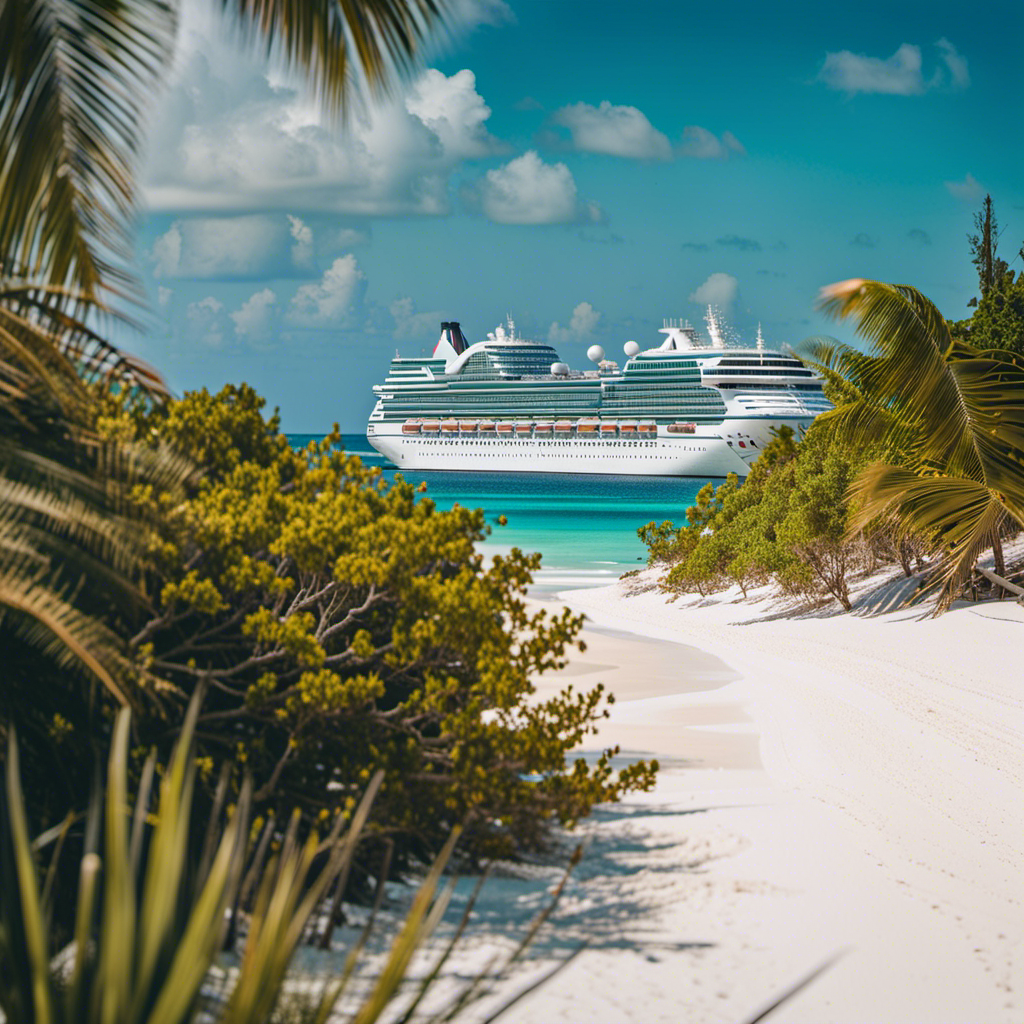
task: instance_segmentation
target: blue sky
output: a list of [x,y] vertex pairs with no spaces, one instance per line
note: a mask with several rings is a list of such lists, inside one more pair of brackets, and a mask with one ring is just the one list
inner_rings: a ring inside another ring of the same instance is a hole
[[717,301],[740,337],[750,338],[760,321],[771,345],[825,332],[854,340],[814,312],[818,288],[841,278],[861,276],[916,284],[950,317],[963,317],[977,284],[964,239],[986,191],[994,196],[1006,259],[1024,242],[1021,116],[1024,16],[1019,5],[900,4],[786,5],[786,14],[761,3],[686,4],[644,0],[628,5],[602,0],[456,0],[458,30],[389,101],[361,110],[344,131],[322,120],[314,100],[278,69],[241,50],[217,23],[209,1],[188,0],[173,77],[155,106],[142,180],[146,206],[138,230],[138,268],[152,303],[149,332],[125,343],[159,367],[178,391],[245,380],[260,389],[291,431],[361,430],[390,355],[430,351],[442,319],[459,319],[470,340],[479,340],[510,312],[525,335],[552,343],[577,368],[596,340],[615,358],[626,339],[652,344],[666,315],[700,321],[703,301]]

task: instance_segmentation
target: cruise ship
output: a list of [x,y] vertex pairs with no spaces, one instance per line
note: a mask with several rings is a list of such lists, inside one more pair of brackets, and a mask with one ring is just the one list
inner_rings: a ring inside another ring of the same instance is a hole
[[702,477],[744,476],[777,427],[788,424],[800,436],[818,414],[832,408],[822,393],[822,379],[791,355],[766,348],[759,327],[756,346],[747,348],[727,344],[717,311],[708,309],[706,339],[684,320],[665,320],[660,345],[644,350],[634,341],[626,342],[621,368],[596,344],[587,351],[595,369],[574,373],[551,346],[518,338],[512,318],[481,341],[469,345],[458,322],[442,322],[440,338],[430,357],[394,357],[384,384],[373,387],[377,400],[367,426],[368,443],[400,469]]

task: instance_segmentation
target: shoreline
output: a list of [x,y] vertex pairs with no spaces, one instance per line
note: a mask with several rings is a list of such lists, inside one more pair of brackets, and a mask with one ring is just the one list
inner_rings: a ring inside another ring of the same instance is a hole
[[[678,878],[666,869],[659,876],[661,898],[645,925],[663,946],[688,936],[696,946],[654,965],[588,952],[520,1006],[517,1021],[741,1020],[836,952],[841,960],[770,1019],[794,1023],[1016,1022],[1024,973],[1024,829],[1019,797],[1024,779],[1024,717],[1015,656],[1024,635],[1024,608],[1008,603],[956,607],[938,619],[923,618],[921,609],[884,612],[885,587],[862,585],[853,614],[781,609],[762,593],[737,602],[738,593],[667,603],[664,593],[637,592],[655,571],[610,586],[558,592],[557,601],[587,615],[588,651],[541,688],[604,682],[619,698],[599,737],[587,747],[621,743],[624,755],[663,757],[658,787],[619,804],[635,834],[644,826],[659,863],[679,859]],[[673,659],[680,674],[697,672],[696,686],[670,677]],[[625,987],[638,994],[627,1008],[615,997]]]

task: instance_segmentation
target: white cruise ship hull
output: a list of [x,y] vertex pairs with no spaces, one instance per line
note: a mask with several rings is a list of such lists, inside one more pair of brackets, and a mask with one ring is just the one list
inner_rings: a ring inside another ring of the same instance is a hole
[[720,432],[695,435],[670,435],[662,426],[654,437],[642,440],[617,437],[568,438],[548,437],[504,438],[455,435],[425,436],[403,434],[399,423],[377,422],[368,425],[367,438],[372,447],[391,461],[398,469],[417,472],[429,470],[647,476],[724,477],[731,472],[745,478],[750,464],[772,437],[771,428],[786,424],[799,435],[811,424],[812,416],[790,420],[747,420],[725,421]]

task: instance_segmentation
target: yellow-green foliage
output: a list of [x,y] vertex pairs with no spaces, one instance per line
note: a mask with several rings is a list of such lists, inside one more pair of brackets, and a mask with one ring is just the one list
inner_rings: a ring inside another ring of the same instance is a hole
[[[203,679],[211,683],[197,732],[212,751],[236,750],[256,778],[256,800],[270,810],[298,804],[315,816],[325,807],[341,807],[378,766],[387,777],[375,811],[380,826],[430,848],[468,815],[471,847],[479,851],[542,843],[548,821],[574,822],[594,804],[652,784],[654,767],[642,762],[622,772],[612,771],[610,750],[589,767],[582,761],[566,766],[567,752],[585,743],[606,711],[602,688],[535,700],[532,679],[542,671],[560,668],[583,620],[567,611],[531,613],[522,598],[540,557],[515,550],[485,566],[475,547],[487,532],[482,511],[458,507],[442,512],[400,477],[389,487],[375,471],[341,450],[338,433],[295,453],[261,413],[262,400],[245,386],[189,395],[163,413],[135,419],[137,433],[177,446],[203,463],[206,475],[188,502],[165,510],[157,609],[134,634],[140,678],[168,680],[186,695]],[[166,721],[155,715],[138,727],[155,739],[166,734]]]

